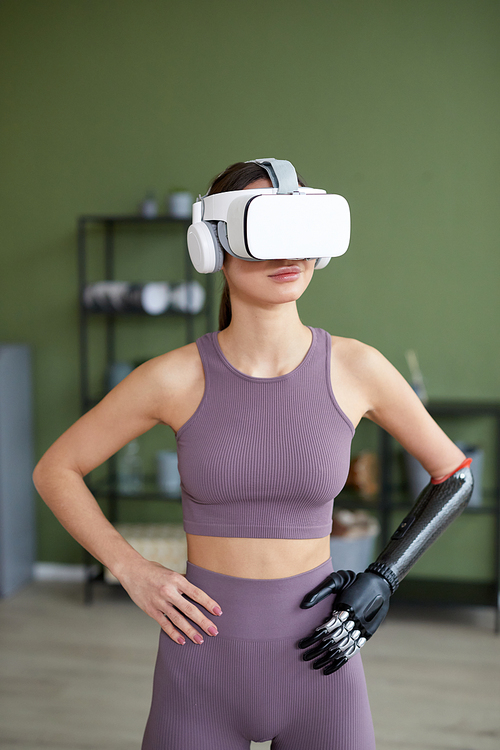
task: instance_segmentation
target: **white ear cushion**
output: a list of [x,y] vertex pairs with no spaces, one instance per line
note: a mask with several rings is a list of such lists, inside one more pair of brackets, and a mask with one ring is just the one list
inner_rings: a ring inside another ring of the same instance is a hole
[[217,240],[213,235],[208,225],[204,222],[196,222],[189,227],[187,235],[187,242],[189,254],[194,267],[200,273],[212,273],[221,269],[223,261],[223,253]]
[[319,258],[316,260],[315,267],[318,270],[323,268],[328,264],[331,259],[332,258],[328,257],[326,258]]

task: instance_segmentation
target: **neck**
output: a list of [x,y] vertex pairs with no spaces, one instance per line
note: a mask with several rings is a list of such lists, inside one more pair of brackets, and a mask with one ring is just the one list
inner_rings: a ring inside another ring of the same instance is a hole
[[243,305],[233,306],[231,323],[226,329],[219,333],[218,340],[225,356],[236,369],[254,377],[276,377],[290,372],[298,366],[305,356],[311,344],[311,331],[300,320],[295,301],[265,309],[257,309]]

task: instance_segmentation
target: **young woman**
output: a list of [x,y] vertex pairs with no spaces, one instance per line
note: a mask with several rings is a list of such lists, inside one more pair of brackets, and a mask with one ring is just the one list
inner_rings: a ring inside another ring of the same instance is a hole
[[[332,570],[329,542],[333,499],[347,478],[351,438],[360,419],[366,416],[390,432],[437,480],[453,473],[465,457],[432,420],[409,385],[381,354],[365,344],[308,327],[299,320],[296,303],[311,282],[315,260],[246,261],[226,254],[223,269],[225,282],[219,331],[141,365],[50,446],[33,472],[39,493],[71,535],[116,576],[136,604],[160,624],[161,631],[151,710],[143,742],[143,750],[237,750],[249,747],[249,742],[273,739],[273,750],[373,750],[374,735],[360,655],[356,654],[327,678],[304,661],[297,642],[331,617],[333,598],[328,595],[309,608],[299,606],[307,593],[320,589]],[[139,555],[107,521],[85,484],[84,477],[130,441],[160,422],[176,432],[188,547],[187,575],[181,575]],[[266,171],[256,163],[235,163],[212,184],[211,193],[272,186]]]

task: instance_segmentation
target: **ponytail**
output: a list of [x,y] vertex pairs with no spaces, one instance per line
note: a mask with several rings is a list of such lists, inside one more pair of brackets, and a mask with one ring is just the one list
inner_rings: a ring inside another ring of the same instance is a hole
[[224,281],[219,311],[219,330],[221,331],[228,327],[231,321],[232,314],[229,287],[226,279],[224,277]]

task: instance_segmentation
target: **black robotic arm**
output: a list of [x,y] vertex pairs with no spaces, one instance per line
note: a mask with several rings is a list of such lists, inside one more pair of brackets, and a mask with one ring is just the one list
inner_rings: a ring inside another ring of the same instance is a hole
[[463,510],[469,502],[473,488],[473,478],[469,467],[472,459],[466,459],[453,473],[439,481],[433,479],[422,491],[410,512],[395,531],[386,547],[365,572],[356,574],[351,571],[336,571],[305,596],[301,604],[301,608],[310,608],[330,594],[335,593],[336,597],[331,618],[298,643],[300,649],[311,649],[304,653],[303,659],[307,661],[313,660],[313,668],[322,669],[325,675],[335,672],[354,656],[374,633],[386,616],[390,598],[410,569],[425,551]]

